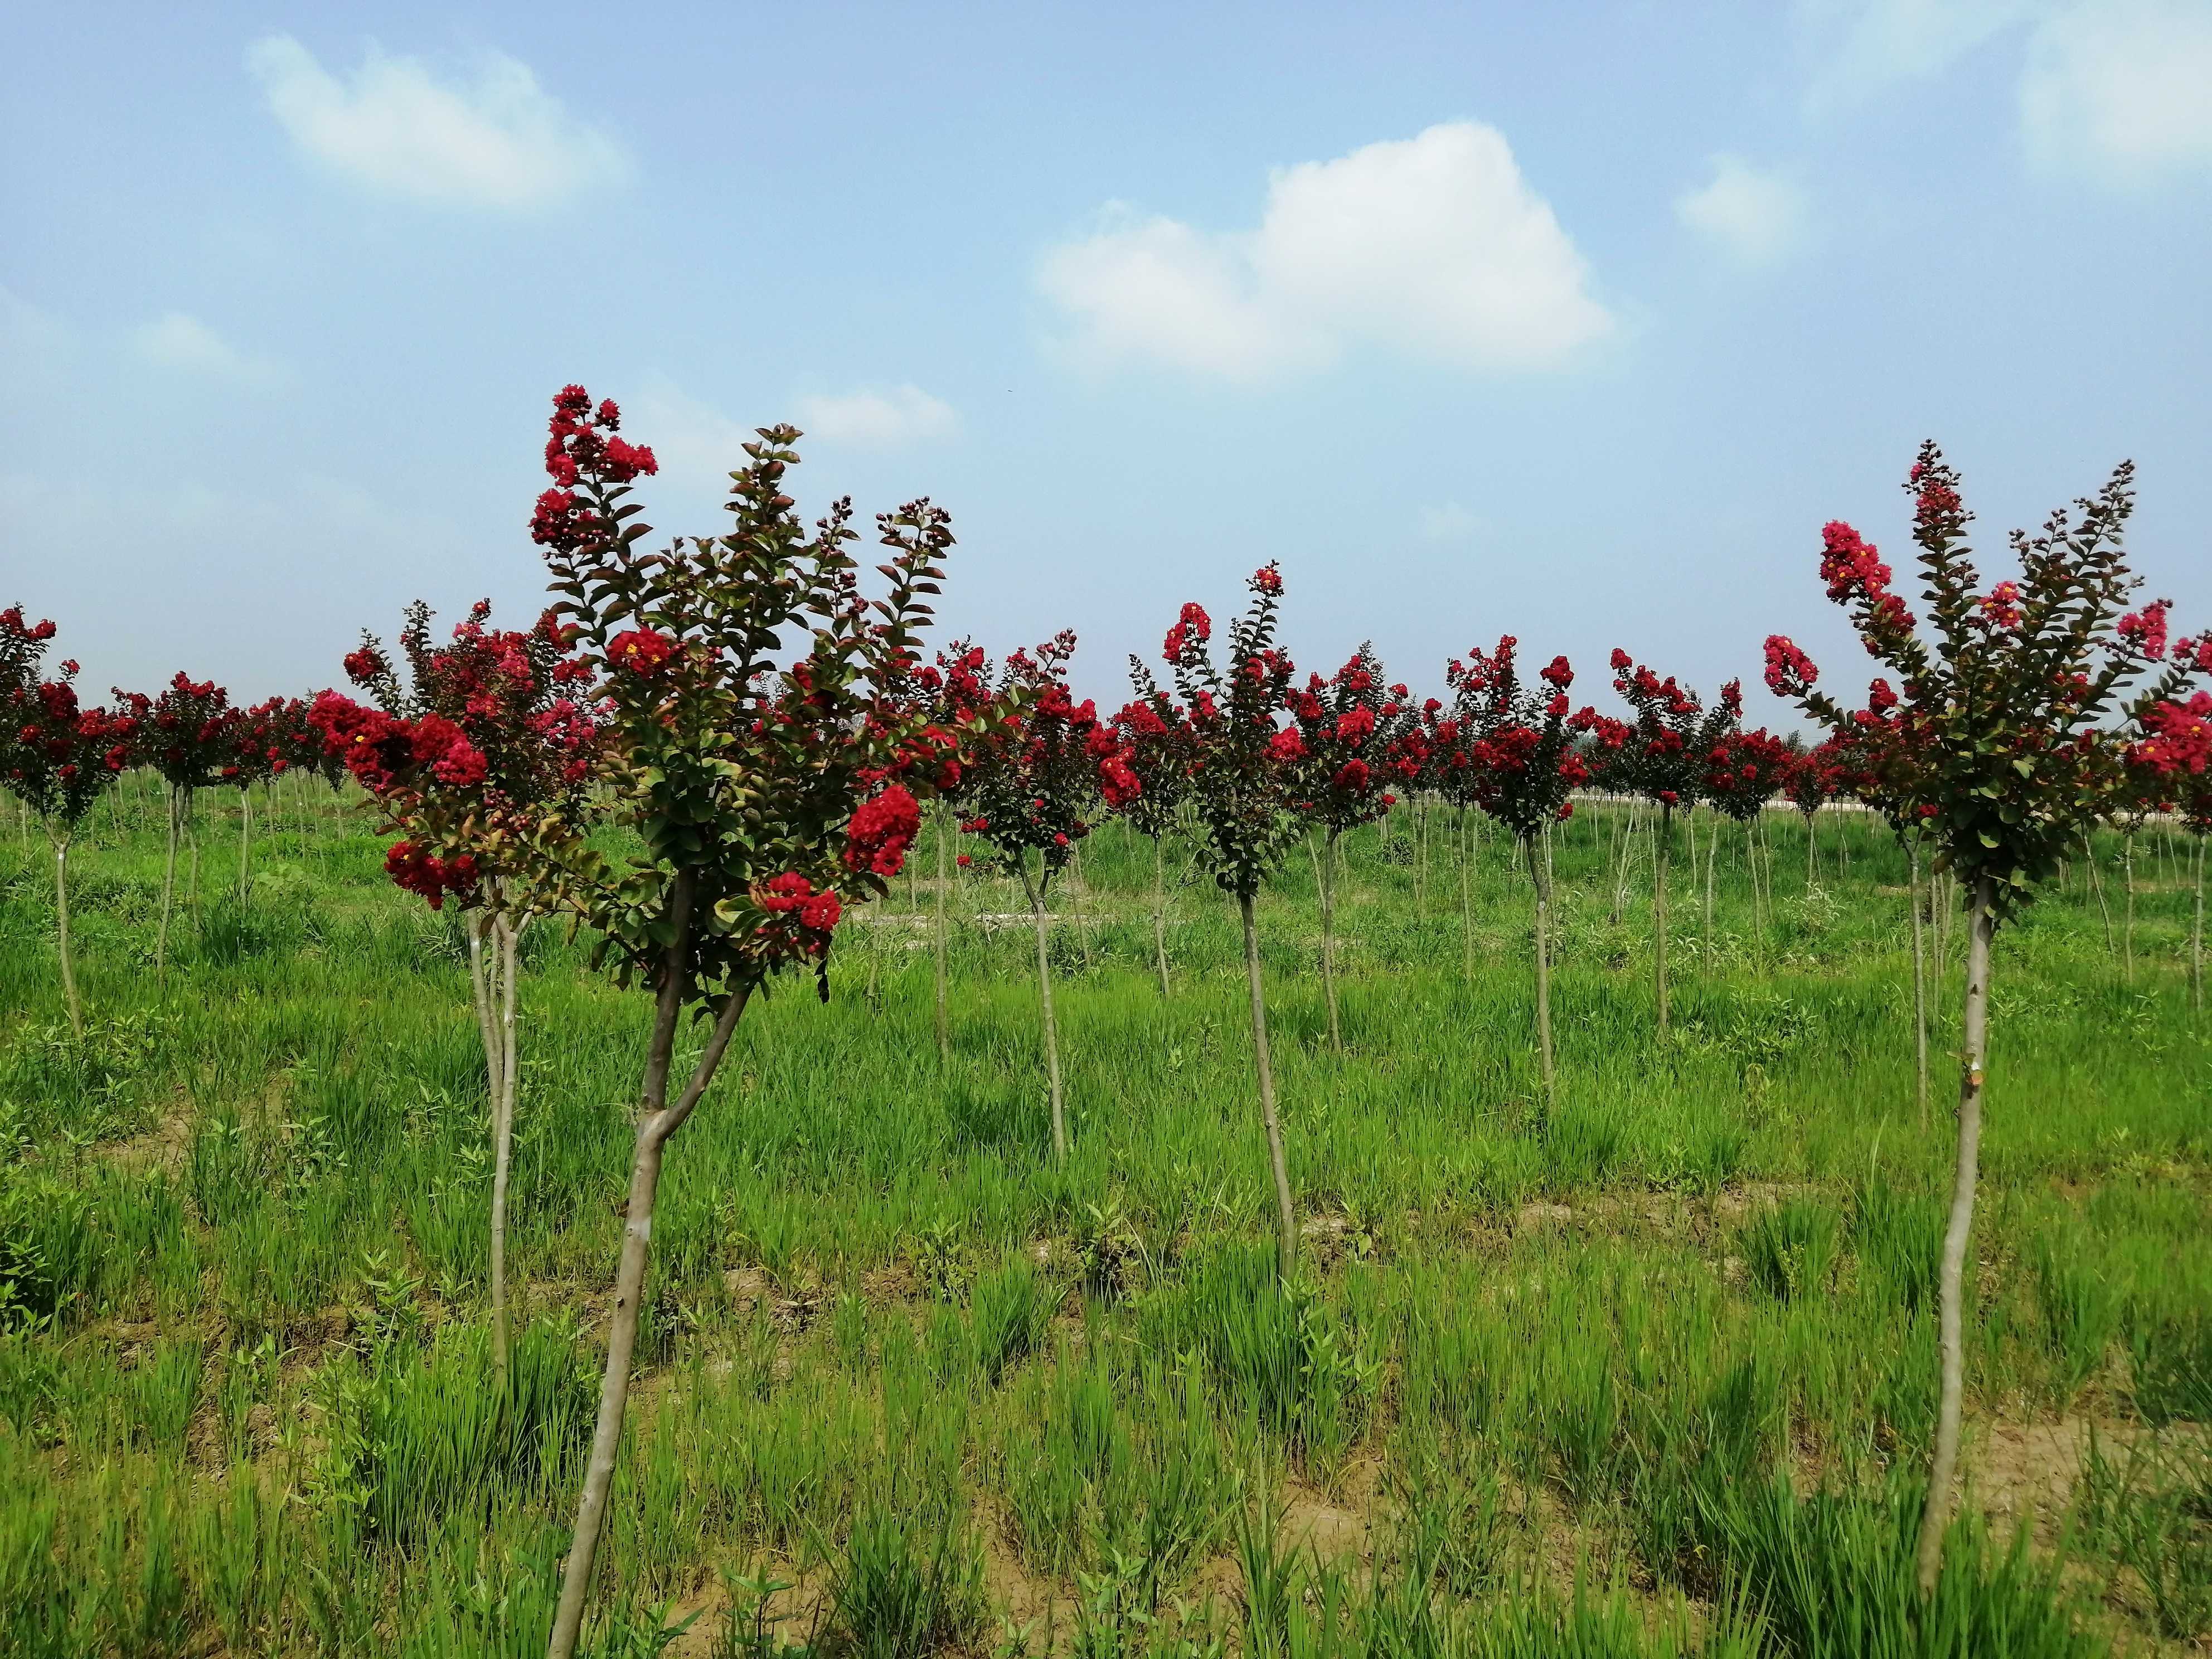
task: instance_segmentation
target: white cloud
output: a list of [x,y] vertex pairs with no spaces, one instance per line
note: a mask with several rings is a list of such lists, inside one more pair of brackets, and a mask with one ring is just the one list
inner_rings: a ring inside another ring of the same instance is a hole
[[1678,221],[1710,239],[1735,259],[1747,265],[1774,264],[1804,245],[1809,224],[1808,205],[1803,189],[1782,173],[1758,168],[1731,155],[1712,157],[1713,176],[1708,184],[1677,197],[1674,205]]
[[951,406],[909,383],[885,389],[864,388],[845,395],[802,397],[799,401],[797,422],[806,434],[827,442],[869,448],[893,448],[916,441],[951,436],[958,428],[958,417]]
[[2212,8],[2199,0],[2098,0],[2073,5],[2041,22],[2030,37],[2020,89],[2021,131],[2031,160],[2054,171],[2084,172],[2120,182],[2136,184],[2178,169],[2212,167]]
[[648,379],[639,393],[623,401],[624,435],[653,449],[662,477],[680,486],[719,490],[726,485],[728,474],[749,464],[742,446],[757,439],[755,428],[743,426],[711,405],[689,396],[665,376]]
[[1165,217],[1140,221],[1115,205],[1096,234],[1049,250],[1038,272],[1041,289],[1073,322],[1075,352],[1096,362],[1137,356],[1239,380],[1324,365],[1355,344],[1379,345],[1406,356],[1482,371],[1551,366],[1611,329],[1613,318],[1589,293],[1589,268],[1544,200],[1528,186],[1503,136],[1482,123],[1434,125],[1411,140],[1377,143],[1330,161],[1303,163],[1273,173],[1259,228],[1248,232],[1207,232]]
[[1470,539],[1483,525],[1483,520],[1455,501],[1449,501],[1441,504],[1425,507],[1419,515],[1418,532],[1423,539],[1434,542],[1463,542]]
[[48,359],[58,356],[72,343],[72,331],[64,320],[0,285],[0,354],[12,359]]
[[472,84],[444,86],[417,59],[386,56],[372,45],[349,85],[327,72],[301,43],[285,33],[258,40],[247,52],[247,67],[262,87],[270,108],[301,149],[331,167],[374,189],[437,204],[526,211],[547,208],[629,176],[628,159],[612,137],[570,118],[559,101],[541,89],[528,66],[499,53],[487,54]]
[[281,367],[270,360],[238,350],[200,319],[181,312],[172,312],[132,332],[130,344],[139,357],[161,368],[266,386],[283,378]]
[[1814,106],[1854,100],[1901,80],[1923,79],[1939,73],[1987,40],[2034,13],[2037,0],[1800,0],[1797,11],[1802,32],[1821,62],[1808,95]]

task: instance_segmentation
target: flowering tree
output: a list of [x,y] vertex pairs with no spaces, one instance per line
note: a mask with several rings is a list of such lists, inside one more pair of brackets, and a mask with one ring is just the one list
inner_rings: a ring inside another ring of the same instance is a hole
[[[2199,690],[2185,701],[2176,698],[2153,705],[2142,717],[2145,737],[2131,749],[2128,759],[2139,775],[2143,793],[2179,817],[2194,838],[2193,902],[2191,935],[2191,984],[2192,1012],[2201,1015],[2203,998],[2203,950],[2206,840],[2212,833],[2212,693]],[[2192,648],[2202,654],[2206,643],[2200,640]]]
[[939,793],[933,800],[937,859],[933,951],[935,1030],[940,1059],[951,1057],[946,907],[951,880],[948,803],[963,780],[963,760],[957,750],[961,732],[986,729],[1001,713],[992,705],[988,658],[981,648],[963,639],[937,653],[934,665],[915,668],[903,697],[908,709],[945,739],[938,769]]
[[1655,834],[1654,897],[1655,981],[1657,1026],[1662,1035],[1668,1030],[1669,1009],[1667,964],[1667,901],[1674,816],[1678,808],[1686,812],[1697,805],[1711,753],[1740,722],[1740,688],[1732,681],[1711,710],[1671,676],[1663,680],[1617,647],[1611,655],[1616,691],[1630,704],[1633,715],[1628,736],[1613,755],[1607,775],[1613,786],[1642,797],[1659,809]]
[[406,681],[373,633],[343,660],[349,680],[371,694],[372,707],[325,690],[306,713],[325,754],[340,757],[376,803],[393,842],[385,867],[395,883],[439,909],[449,896],[463,908],[473,1006],[486,1064],[493,1158],[489,1267],[495,1363],[505,1387],[510,1344],[505,1262],[506,1218],[517,1087],[518,943],[530,921],[550,906],[550,896],[535,879],[547,846],[570,843],[585,832],[583,793],[596,752],[597,731],[590,712],[574,699],[592,672],[566,653],[562,632],[549,611],[529,633],[488,629],[489,600],[478,601],[444,647],[431,643],[428,605],[410,605],[400,638]]
[[1401,706],[1385,686],[1382,665],[1369,645],[1365,644],[1328,680],[1311,674],[1304,689],[1288,698],[1299,749],[1293,806],[1306,822],[1322,830],[1322,846],[1317,865],[1322,927],[1322,964],[1330,1042],[1340,1052],[1342,1045],[1334,960],[1334,916],[1338,840],[1347,830],[1377,820],[1395,802],[1381,759],[1403,717]]
[[[2052,514],[2039,533],[2012,536],[2021,575],[1984,592],[1962,534],[1969,520],[1955,473],[1932,443],[1923,445],[1906,481],[1933,641],[1924,636],[1874,546],[1841,521],[1826,526],[1820,568],[1831,598],[1847,608],[1868,651],[1899,678],[1898,702],[1879,718],[1897,734],[1883,746],[1891,765],[1915,774],[1890,786],[1923,805],[1940,867],[1953,870],[1966,890],[1969,916],[1956,1172],[1938,1284],[1942,1393],[1917,1559],[1923,1592],[1934,1590],[1950,1507],[1963,1390],[1963,1268],[1974,1207],[1986,1048],[1990,947],[1998,927],[2029,902],[2070,847],[2124,787],[2127,753],[2196,673],[2212,669],[2212,634],[2168,655],[2166,602],[2122,613],[2138,582],[2125,561],[2121,536],[2133,505],[2131,465],[2123,465],[2095,496]],[[1863,721],[1813,687],[1817,670],[1789,640],[1775,635],[1766,644],[1770,680],[1837,733],[1866,729]],[[2163,660],[2143,690],[2130,689]]]
[[1157,969],[1163,998],[1172,995],[1166,939],[1165,843],[1175,830],[1189,793],[1191,772],[1196,758],[1194,734],[1187,712],[1158,688],[1148,668],[1133,655],[1130,659],[1133,684],[1139,694],[1115,716],[1113,726],[1120,744],[1120,761],[1138,781],[1135,793],[1117,788],[1119,815],[1151,842],[1155,854],[1152,917]]
[[1047,1056],[1052,1140],[1054,1159],[1064,1162],[1069,1147],[1051,984],[1047,902],[1051,884],[1097,823],[1101,794],[1109,807],[1134,799],[1140,787],[1121,757],[1121,743],[1110,726],[1100,722],[1092,700],[1075,704],[1066,684],[1066,667],[1077,643],[1073,633],[1066,630],[1030,653],[1017,650],[1007,659],[997,700],[1002,706],[1024,709],[1024,719],[994,723],[970,750],[960,787],[972,814],[960,828],[990,846],[1000,862],[1018,876],[1029,902],[1035,933],[1041,1015]]
[[1427,742],[1422,778],[1425,791],[1452,809],[1461,902],[1463,979],[1473,981],[1474,963],[1470,854],[1468,830],[1470,812],[1478,809],[1482,788],[1482,765],[1474,751],[1480,726],[1474,715],[1486,693],[1474,681],[1480,672],[1455,659],[1447,663],[1447,686],[1455,695],[1449,707],[1431,699],[1420,715]]
[[166,945],[173,908],[174,881],[180,841],[190,832],[192,842],[192,891],[197,893],[198,836],[191,831],[196,793],[215,784],[236,747],[230,728],[236,716],[224,689],[210,681],[194,681],[180,671],[156,697],[117,691],[118,702],[127,708],[136,726],[135,760],[153,768],[164,781],[167,800],[167,834],[161,907],[157,937],[157,982],[166,983]]
[[1539,685],[1526,685],[1518,676],[1516,637],[1502,635],[1494,653],[1471,650],[1466,665],[1455,665],[1459,717],[1470,738],[1469,758],[1476,805],[1512,833],[1533,886],[1534,909],[1534,939],[1539,1049],[1547,1109],[1556,1097],[1548,959],[1550,878],[1538,843],[1551,824],[1572,816],[1571,792],[1589,780],[1590,771],[1578,745],[1578,734],[1593,728],[1598,717],[1588,708],[1571,716],[1569,694],[1574,675],[1567,659],[1558,655],[1538,673]]
[[9,788],[42,823],[54,854],[59,963],[67,1011],[73,1032],[82,1038],[84,1023],[71,955],[66,861],[71,841],[86,813],[114,782],[131,757],[134,722],[128,715],[81,705],[74,684],[79,667],[74,660],[64,661],[58,678],[42,678],[43,659],[56,629],[50,619],[27,625],[20,606],[0,611],[0,771]]
[[224,728],[231,741],[231,750],[217,774],[221,781],[239,790],[240,829],[238,896],[241,904],[251,902],[250,847],[252,816],[251,793],[255,785],[269,783],[289,765],[287,738],[283,730],[284,699],[276,697],[238,712]]
[[1297,1235],[1269,1054],[1255,908],[1257,893],[1303,833],[1291,807],[1305,750],[1296,729],[1276,725],[1295,671],[1291,659],[1274,645],[1282,580],[1273,562],[1248,579],[1255,601],[1228,631],[1226,670],[1216,667],[1209,646],[1212,622],[1201,607],[1187,603],[1163,647],[1181,702],[1189,710],[1195,756],[1191,778],[1191,823],[1197,860],[1240,909],[1261,1107],[1278,1210],[1279,1279],[1287,1286],[1295,1273]]
[[1782,783],[1782,792],[1804,819],[1808,842],[1806,884],[1808,892],[1816,880],[1816,823],[1819,812],[1844,790],[1844,769],[1835,739],[1808,745],[1794,738]]
[[[654,1002],[599,1407],[549,1651],[556,1659],[574,1654],[617,1455],[663,1154],[711,1084],[746,1006],[781,970],[811,969],[826,998],[828,959],[844,906],[883,895],[920,827],[915,788],[933,791],[942,746],[904,696],[951,535],[946,514],[921,500],[878,520],[888,593],[871,603],[860,589],[848,502],[839,501],[809,533],[786,489],[799,432],[785,425],[762,428],[731,483],[731,529],[647,553],[629,487],[656,467],[653,454],[619,436],[619,410],[570,386],[556,397],[546,455],[553,485],[538,500],[532,536],[545,550],[559,617],[596,682],[608,738],[596,770],[615,819],[636,836],[640,849],[618,866],[582,840],[557,841],[537,878],[599,937],[599,958],[621,982],[649,989]],[[688,1011],[711,1021],[703,1051],[671,1100],[677,1029]]]
[[[1761,936],[1760,908],[1764,885],[1759,827],[1768,803],[1782,791],[1790,775],[1792,753],[1784,741],[1762,728],[1752,732],[1728,731],[1709,752],[1700,791],[1718,813],[1743,828],[1747,871],[1752,884],[1754,936]],[[1705,894],[1705,928],[1711,934],[1714,872],[1719,838],[1717,823],[1707,856]],[[1740,708],[1741,682],[1732,681],[1723,690],[1724,702],[1732,696]]]

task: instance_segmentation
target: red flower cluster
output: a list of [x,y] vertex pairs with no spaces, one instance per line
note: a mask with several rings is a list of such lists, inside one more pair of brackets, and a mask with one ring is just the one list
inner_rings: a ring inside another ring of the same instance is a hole
[[789,872],[763,883],[757,896],[761,908],[774,919],[759,931],[792,951],[817,959],[826,956],[834,931],[842,920],[842,902],[835,890],[816,890],[806,876]]
[[607,520],[575,490],[580,481],[601,487],[628,484],[637,477],[658,473],[657,463],[651,448],[632,445],[616,434],[621,417],[613,400],[602,401],[594,411],[586,389],[572,383],[556,395],[545,453],[545,468],[555,484],[538,497],[531,526],[532,541],[560,552],[573,552],[607,533]]
[[2159,703],[2145,715],[2142,724],[2147,735],[2135,744],[2130,755],[2131,761],[2163,778],[2177,775],[2203,775],[2212,760],[2212,694],[2199,690],[2185,701],[2173,700]]
[[1178,621],[1166,634],[1164,647],[1164,660],[1171,665],[1182,662],[1188,654],[1203,646],[1210,640],[1211,631],[1210,617],[1203,608],[1194,602],[1186,602],[1182,608]]
[[480,878],[474,857],[465,854],[443,860],[409,841],[401,840],[387,849],[385,866],[387,876],[404,890],[413,892],[425,900],[434,910],[441,909],[447,896],[458,897],[465,907],[474,902]]
[[2142,607],[2142,611],[2124,615],[2117,625],[2118,634],[2142,657],[2153,662],[2164,659],[2167,652],[2169,602],[2161,600]]
[[905,854],[920,830],[920,806],[912,793],[902,786],[893,784],[859,806],[851,815],[842,862],[849,871],[870,870],[885,880],[898,874],[903,866]]
[[1770,691],[1779,696],[1795,697],[1818,681],[1818,669],[1807,654],[1785,635],[1771,635],[1765,641],[1765,684]]
[[655,631],[633,629],[617,634],[609,642],[607,657],[611,665],[642,678],[653,678],[679,650],[678,641]]

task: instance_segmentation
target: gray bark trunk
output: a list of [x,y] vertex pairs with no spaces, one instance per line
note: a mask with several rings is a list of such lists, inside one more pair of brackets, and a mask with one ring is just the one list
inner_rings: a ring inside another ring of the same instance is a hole
[[56,895],[58,919],[59,963],[68,1013],[74,1035],[81,1040],[83,1036],[83,1018],[74,969],[70,935],[66,874],[66,860],[70,841],[64,836],[54,839]]
[[1155,856],[1155,881],[1152,918],[1156,951],[1156,962],[1164,1000],[1171,996],[1171,989],[1165,935],[1164,843],[1162,837],[1154,837]]
[[946,895],[950,883],[948,821],[949,814],[940,800],[935,810],[937,871],[934,908],[933,954],[933,982],[935,1031],[940,1060],[950,1060]]
[[1020,866],[1021,878],[1031,910],[1036,937],[1037,975],[1042,1020],[1048,1067],[1053,1153],[1056,1164],[1065,1164],[1068,1152],[1061,1070],[1058,1048],[1048,937],[1048,921],[1042,886],[1031,879],[1024,855]]
[[1923,914],[1923,884],[1920,869],[1919,845],[1917,835],[1907,839],[1911,923],[1916,1067],[1916,1098],[1919,1126],[1923,1133],[1929,1127],[1929,1106],[1927,988]]
[[1965,1270],[1975,1202],[1986,1041],[1990,945],[1995,925],[1990,878],[1978,877],[1970,897],[1966,969],[1962,1016],[1962,1065],[1956,1170],[1939,1279],[1939,1338],[1942,1377],[1937,1431],[1917,1550],[1918,1582],[1923,1596],[1933,1595],[1941,1568],[1943,1536],[1948,1522],[1962,1418]]
[[1330,1043],[1339,1054],[1342,1049],[1338,998],[1334,978],[1334,876],[1335,865],[1337,831],[1332,828],[1328,834],[1317,861],[1322,927],[1322,963]]
[[1279,1232],[1279,1279],[1287,1288],[1292,1282],[1296,1268],[1297,1242],[1297,1223],[1276,1102],[1274,1080],[1269,1051],[1253,894],[1237,895],[1242,923],[1255,1053],[1263,1120],[1277,1205]]
[[171,921],[178,854],[181,831],[182,803],[179,791],[173,786],[168,792],[168,821],[162,899],[157,937],[157,990],[166,987],[166,945]]
[[1550,997],[1548,953],[1549,870],[1539,857],[1534,837],[1522,837],[1522,844],[1534,891],[1534,936],[1537,1023],[1542,1079],[1547,1121],[1557,1107]]
[[1655,982],[1657,1030],[1662,1037],[1668,1033],[1669,1022],[1668,981],[1667,969],[1667,908],[1672,805],[1662,802],[1659,820],[1654,828],[1655,848],[1654,892]]

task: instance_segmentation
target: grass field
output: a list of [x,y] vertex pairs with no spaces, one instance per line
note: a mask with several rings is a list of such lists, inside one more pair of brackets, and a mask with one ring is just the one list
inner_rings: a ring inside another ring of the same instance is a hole
[[[1627,1656],[2185,1653],[2212,1638],[2212,1051],[2189,1003],[2187,847],[2137,836],[2131,947],[2116,836],[1998,942],[1984,1194],[1970,1271],[1968,1491],[1935,1602],[1915,1596],[1910,1550],[1937,1386],[1932,1285],[1949,1170],[1960,927],[1937,975],[1932,1123],[1915,1113],[1905,859],[1866,815],[1824,817],[1809,886],[1802,818],[1772,815],[1770,902],[1756,921],[1741,841],[1722,844],[1707,927],[1705,824],[1675,858],[1674,1030],[1654,1036],[1647,840],[1620,887],[1608,864],[1626,814],[1594,808],[1554,836],[1559,1102],[1541,1110],[1533,1032],[1528,887],[1495,836],[1474,842],[1465,918],[1450,820],[1432,815],[1419,871],[1412,817],[1347,837],[1339,903],[1345,1052],[1328,1044],[1312,867],[1300,853],[1261,904],[1272,1028],[1306,1250],[1297,1293],[1278,1294],[1235,910],[1202,885],[1172,896],[1173,996],[1152,968],[1152,848],[1114,824],[1091,842],[1052,938],[1074,1151],[1051,1161],[1030,935],[1004,881],[966,875],[951,897],[951,1058],[935,1045],[927,881],[842,931],[827,1007],[798,981],[748,1016],[714,1093],[673,1145],[654,1231],[649,1312],[590,1639],[601,1654],[754,1654],[777,1642],[858,1653]],[[593,1400],[648,1010],[549,925],[529,933],[510,1266],[527,1323],[506,1406],[490,1386],[483,1261],[489,1177],[482,1059],[458,927],[386,884],[367,822],[292,784],[258,825],[251,902],[237,902],[235,801],[204,799],[198,897],[179,916],[163,995],[151,967],[162,868],[159,805],[135,778],[72,854],[72,917],[89,1029],[70,1037],[54,962],[51,861],[0,819],[0,1651],[22,1655],[540,1653]]]

